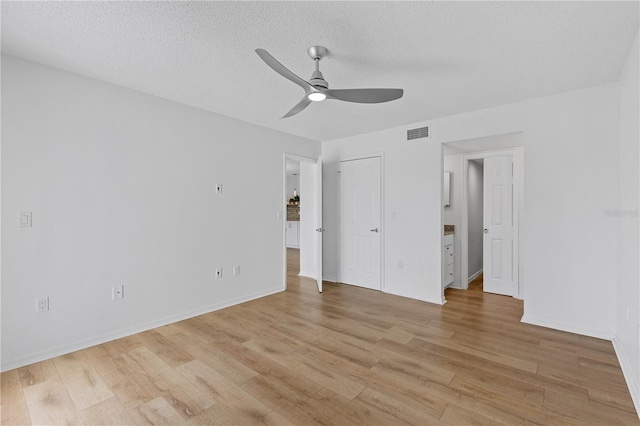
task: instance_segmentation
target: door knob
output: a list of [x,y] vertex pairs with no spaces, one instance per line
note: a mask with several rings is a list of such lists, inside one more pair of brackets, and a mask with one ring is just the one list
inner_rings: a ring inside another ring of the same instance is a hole
[[325,230],[322,228],[316,228],[315,231],[318,232],[322,232]]
[[372,232],[377,232],[375,233],[379,232],[379,229],[378,228],[375,228],[370,230]]
[[484,228],[484,233],[488,233],[488,229],[486,228]]

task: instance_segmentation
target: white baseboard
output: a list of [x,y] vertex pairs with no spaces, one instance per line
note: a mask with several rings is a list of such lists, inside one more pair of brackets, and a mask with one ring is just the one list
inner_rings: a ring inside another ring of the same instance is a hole
[[613,332],[607,330],[584,328],[573,324],[569,324],[541,319],[525,315],[521,318],[521,322],[544,327],[592,337],[608,340],[612,340],[614,336]]
[[3,372],[80,350],[159,327],[215,311],[284,291],[283,286],[262,292],[251,294],[221,303],[207,306],[191,311],[166,317],[121,330],[88,339],[84,339],[55,347],[47,350],[34,353],[15,359],[2,363],[0,371]]
[[483,273],[483,269],[481,268],[480,270],[471,275],[468,279],[468,283],[470,283],[474,280],[480,275]]
[[326,281],[336,283],[338,282],[337,277],[331,276],[323,276],[323,281]]
[[444,305],[447,301],[443,299],[445,298],[436,299],[432,299],[415,296],[410,296],[405,294],[401,294],[385,290],[382,292],[389,294],[391,294],[397,296],[404,297],[412,299],[440,305]]
[[636,410],[636,414],[640,417],[640,385],[639,378],[633,374],[633,370],[623,346],[615,334],[612,343],[620,365],[633,402]]

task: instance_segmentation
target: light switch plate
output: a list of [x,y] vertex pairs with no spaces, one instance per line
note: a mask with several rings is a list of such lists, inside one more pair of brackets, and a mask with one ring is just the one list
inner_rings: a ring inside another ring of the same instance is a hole
[[20,212],[19,215],[19,222],[18,226],[21,227],[32,227],[32,212]]
[[118,285],[120,286],[116,286],[112,287],[112,300],[124,299],[124,286],[122,285]]

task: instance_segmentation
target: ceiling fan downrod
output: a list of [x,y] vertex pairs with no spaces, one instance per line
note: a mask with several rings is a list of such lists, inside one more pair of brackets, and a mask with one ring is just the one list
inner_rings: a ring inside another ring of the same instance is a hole
[[328,89],[329,87],[328,82],[324,78],[322,74],[319,69],[319,65],[320,61],[327,53],[327,49],[322,46],[313,46],[308,49],[309,56],[313,59],[315,66],[315,71],[313,72],[309,82],[314,87],[322,89]]

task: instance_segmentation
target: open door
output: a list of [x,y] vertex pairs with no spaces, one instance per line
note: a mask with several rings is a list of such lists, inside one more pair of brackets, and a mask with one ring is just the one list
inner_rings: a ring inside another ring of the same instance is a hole
[[318,157],[317,161],[314,168],[314,212],[315,238],[316,270],[316,276],[318,291],[322,293],[322,283],[323,279],[322,270],[323,231],[322,210],[322,158]]
[[483,262],[484,280],[483,287],[485,292],[514,296],[514,269],[513,265],[514,255],[514,196],[513,158],[510,154],[506,156],[488,157],[484,159],[484,211]]

